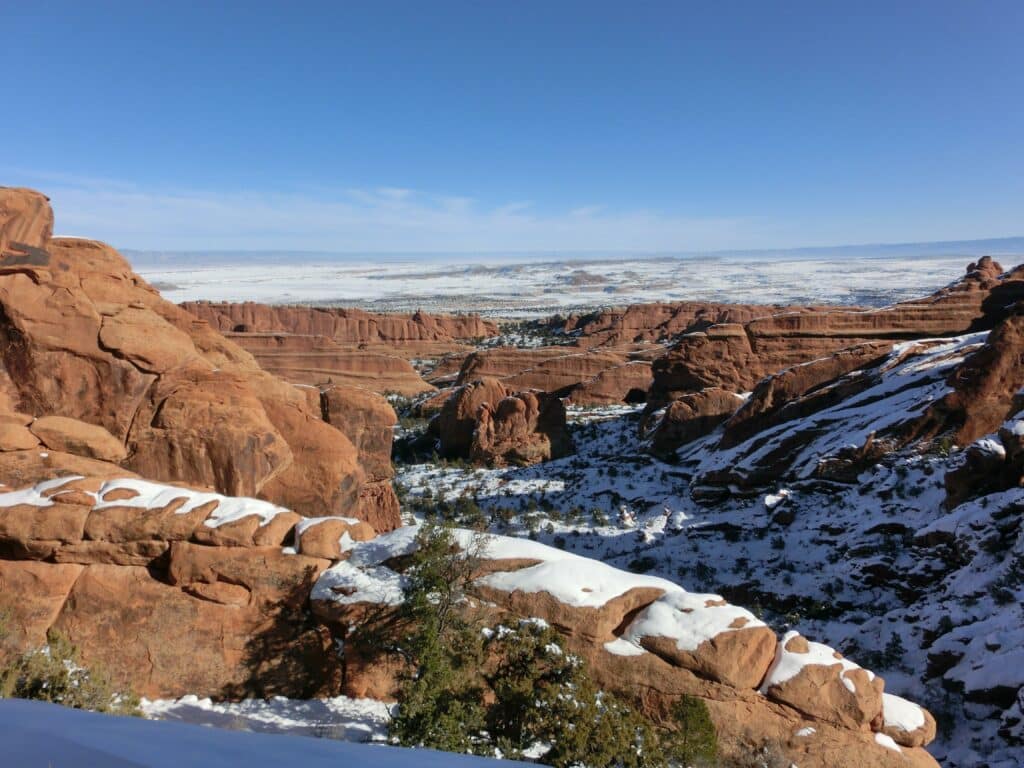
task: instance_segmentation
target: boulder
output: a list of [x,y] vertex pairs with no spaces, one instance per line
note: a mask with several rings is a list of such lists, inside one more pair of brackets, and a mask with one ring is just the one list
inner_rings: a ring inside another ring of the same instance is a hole
[[127,454],[124,445],[103,427],[61,416],[44,416],[32,422],[29,428],[32,434],[49,449],[70,453],[94,459],[116,463],[124,460]]
[[655,455],[666,458],[672,456],[678,448],[710,433],[733,414],[743,403],[743,399],[732,392],[715,387],[710,387],[695,393],[684,395],[670,403],[650,433],[650,450]]
[[491,466],[517,465],[525,466],[564,456],[572,451],[572,442],[566,430],[566,410],[560,398],[551,394],[529,392],[520,392],[504,397],[493,408],[488,402],[480,406],[469,454],[470,461]]
[[296,528],[296,550],[304,555],[332,560],[339,560],[348,557],[348,549],[353,542],[370,540],[377,534],[368,523],[352,518],[328,517],[326,518],[309,518],[302,521]]
[[935,739],[937,728],[936,721],[927,710],[912,702],[889,693],[882,693],[882,703],[881,724],[877,730],[893,739],[897,744],[907,747],[923,747]]
[[812,717],[837,724],[850,729],[865,729],[881,715],[884,683],[879,677],[844,658],[835,650],[822,644],[808,641],[797,632],[791,630],[779,641],[774,661],[760,688],[770,698],[788,705]]

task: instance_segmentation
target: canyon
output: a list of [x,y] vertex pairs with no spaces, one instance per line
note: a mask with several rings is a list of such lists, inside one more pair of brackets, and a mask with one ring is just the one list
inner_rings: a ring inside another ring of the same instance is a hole
[[[537,618],[556,628],[601,684],[655,719],[684,695],[706,702],[724,756],[738,759],[767,745],[800,767],[1005,764],[1024,743],[1024,679],[1020,678],[1024,543],[1024,266],[1006,269],[987,256],[930,296],[877,307],[680,302],[632,305],[514,323],[474,315],[385,314],[350,308],[167,301],[112,248],[96,241],[53,236],[53,213],[44,194],[0,187],[0,597],[12,614],[11,648],[36,648],[56,629],[127,687],[153,701],[197,696],[228,703],[273,697],[396,700],[399,671],[389,659],[345,656],[337,651],[366,608],[391,602],[423,519],[449,515],[464,547],[480,536],[487,553],[471,592],[494,626]],[[398,460],[404,444],[428,447],[437,457]]]

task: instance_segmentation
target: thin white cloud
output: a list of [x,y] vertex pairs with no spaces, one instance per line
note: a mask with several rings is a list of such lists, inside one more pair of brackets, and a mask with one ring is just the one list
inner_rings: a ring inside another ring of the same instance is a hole
[[[173,189],[138,185],[120,180],[6,169],[1,173],[5,183],[36,187],[53,198],[57,233],[98,238],[121,248],[152,250],[244,250],[504,252],[513,251],[629,251],[638,252],[768,248],[867,242],[955,239],[963,237],[956,221],[944,222],[946,231],[937,231],[933,220],[926,226],[909,226],[895,216],[893,225],[868,229],[848,220],[788,222],[753,216],[697,217],[644,210],[617,210],[590,201],[555,213],[538,211],[529,201],[511,201],[489,207],[468,196],[428,193],[403,187],[267,192]],[[992,231],[975,236],[1011,234]]]

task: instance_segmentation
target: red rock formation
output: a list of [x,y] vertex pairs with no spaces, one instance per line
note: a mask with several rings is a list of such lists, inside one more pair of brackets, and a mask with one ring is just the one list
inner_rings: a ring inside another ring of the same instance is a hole
[[[491,625],[514,626],[518,618],[542,619],[561,633],[569,650],[587,660],[590,674],[601,687],[629,699],[651,718],[665,717],[673,703],[683,696],[698,696],[706,703],[716,728],[721,759],[737,759],[769,744],[790,762],[811,768],[895,768],[908,765],[934,768],[937,764],[921,747],[935,736],[927,727],[931,715],[908,701],[904,706],[920,711],[925,727],[891,736],[904,746],[898,749],[883,745],[874,734],[894,732],[896,718],[884,719],[883,680],[839,657],[831,648],[788,636],[777,644],[775,634],[752,614],[717,597],[686,592],[665,580],[627,574],[601,563],[528,542],[488,536],[479,548],[483,561],[469,591],[479,601],[471,607]],[[397,578],[407,549],[396,541],[376,540],[357,566],[345,562],[324,572],[313,591],[312,612],[342,636],[380,606],[388,578]],[[388,668],[378,659],[352,655],[347,661],[345,694],[393,698],[400,668]]]
[[181,307],[223,332],[276,333],[326,337],[340,343],[399,343],[419,341],[442,341],[469,340],[494,336],[498,331],[496,324],[475,315],[435,315],[419,312],[410,315],[370,313],[359,309],[293,306],[269,306],[251,302],[236,303],[186,302]]
[[9,254],[12,258],[7,261],[7,270],[18,264],[25,265],[40,257],[36,250],[42,248],[52,235],[53,225],[53,214],[47,197],[33,190],[14,188],[0,187],[0,254]]
[[252,354],[262,368],[290,382],[314,386],[333,384],[358,386],[380,393],[393,392],[410,397],[433,389],[406,359],[392,354],[385,354],[342,345],[327,337],[276,333],[239,333],[225,332],[225,336]]
[[693,302],[637,304],[621,308],[611,308],[583,315],[571,315],[566,320],[554,319],[550,324],[551,330],[574,336],[580,346],[589,347],[668,341],[683,333],[704,329],[711,325],[727,323],[747,323],[755,318],[780,312],[813,309],[778,305],[754,305]]
[[736,391],[749,391],[764,376],[806,362],[825,357],[837,350],[872,341],[889,341],[954,335],[991,328],[1005,313],[1004,306],[1024,296],[1024,282],[1019,274],[1001,276],[1002,268],[987,257],[972,265],[961,280],[925,298],[874,310],[828,309],[790,311],[763,316],[742,324],[721,324],[681,337],[666,354],[653,362],[653,382],[648,399],[653,409],[679,396],[712,385]]
[[450,396],[432,423],[432,429],[439,438],[442,456],[469,458],[477,462],[494,465],[535,463],[564,455],[571,450],[571,442],[565,428],[565,409],[558,397],[544,393],[514,392],[497,379],[484,378],[458,388]]
[[189,691],[212,696],[314,695],[331,689],[336,659],[327,636],[303,618],[312,582],[329,561],[281,552],[300,516],[265,502],[234,499],[130,479],[110,480],[87,477],[50,481],[5,497],[0,509],[0,596],[18,596],[2,603],[13,612],[14,643],[21,648],[38,646],[52,628],[63,632],[80,648],[87,663],[101,662],[119,683],[148,696],[176,696]]
[[[26,427],[42,444],[56,451],[113,461],[150,478],[214,487],[230,494],[257,495],[308,513],[357,513],[366,476],[351,442],[322,420],[320,409],[302,391],[261,370],[252,357],[192,315],[166,301],[132,271],[123,258],[108,246],[89,240],[49,238],[51,215],[41,194],[3,189],[0,228],[8,239],[0,260],[0,410],[37,419]],[[8,447],[27,449],[30,441],[17,425],[6,429]],[[384,498],[381,516],[398,517]]]
[[346,436],[357,449],[360,464],[366,474],[366,481],[360,493],[361,514],[357,516],[366,521],[378,532],[390,530],[400,524],[399,504],[389,481],[394,474],[391,462],[393,427],[397,421],[397,416],[388,401],[380,395],[357,387],[332,386],[321,394],[321,404],[325,420]]
[[642,401],[650,384],[650,363],[636,359],[637,354],[624,354],[608,351],[581,351],[573,347],[549,347],[532,349],[498,348],[473,352],[464,359],[455,383],[460,385],[485,377],[498,378],[511,389],[533,389],[569,398],[577,405],[599,405]]
[[564,456],[572,451],[571,439],[565,429],[566,415],[564,406],[558,397],[550,394],[525,391],[506,396],[494,406],[488,403],[483,404],[478,411],[469,457],[471,461],[490,466],[518,465],[525,466]]
[[751,395],[728,421],[720,446],[724,448],[731,447],[771,426],[790,420],[798,419],[836,403],[850,393],[846,388],[832,387],[815,398],[810,393],[853,371],[880,365],[893,346],[887,342],[871,342],[841,350],[827,357],[788,368],[762,379],[755,387]]
[[669,457],[681,446],[712,432],[716,427],[730,417],[743,402],[741,398],[735,394],[719,388],[710,387],[698,392],[682,396],[670,404],[655,425],[651,434],[651,451],[655,456]]
[[[966,444],[986,434],[995,432],[1004,421],[1017,412],[1017,396],[1024,384],[1024,301],[1008,309],[1012,313],[992,330],[984,346],[966,359],[949,378],[953,391],[932,409],[932,414],[937,423],[956,430],[956,439],[961,444]],[[1014,282],[1024,288],[1024,265],[1009,273]]]

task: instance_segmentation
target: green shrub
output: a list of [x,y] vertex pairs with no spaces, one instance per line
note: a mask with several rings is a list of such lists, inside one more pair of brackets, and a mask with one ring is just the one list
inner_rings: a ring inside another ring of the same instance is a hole
[[[0,657],[0,698],[24,698],[59,704],[72,708],[129,715],[139,715],[139,701],[133,694],[118,692],[103,669],[95,665],[90,669],[81,664],[77,649],[60,633],[51,630],[46,645],[9,659]],[[7,639],[8,612],[0,612],[0,647]]]
[[581,658],[567,652],[559,635],[544,622],[524,619],[515,627],[485,628],[467,595],[482,554],[478,543],[461,552],[449,525],[427,524],[420,529],[417,551],[408,557],[404,603],[368,619],[348,638],[371,652],[390,651],[406,663],[399,694],[400,706],[388,729],[392,740],[403,745],[514,758],[529,757],[552,766],[586,765],[590,768],[662,768],[669,765],[696,765],[717,751],[714,730],[703,701],[685,699],[674,707],[672,720],[659,729],[624,702],[595,686]]

